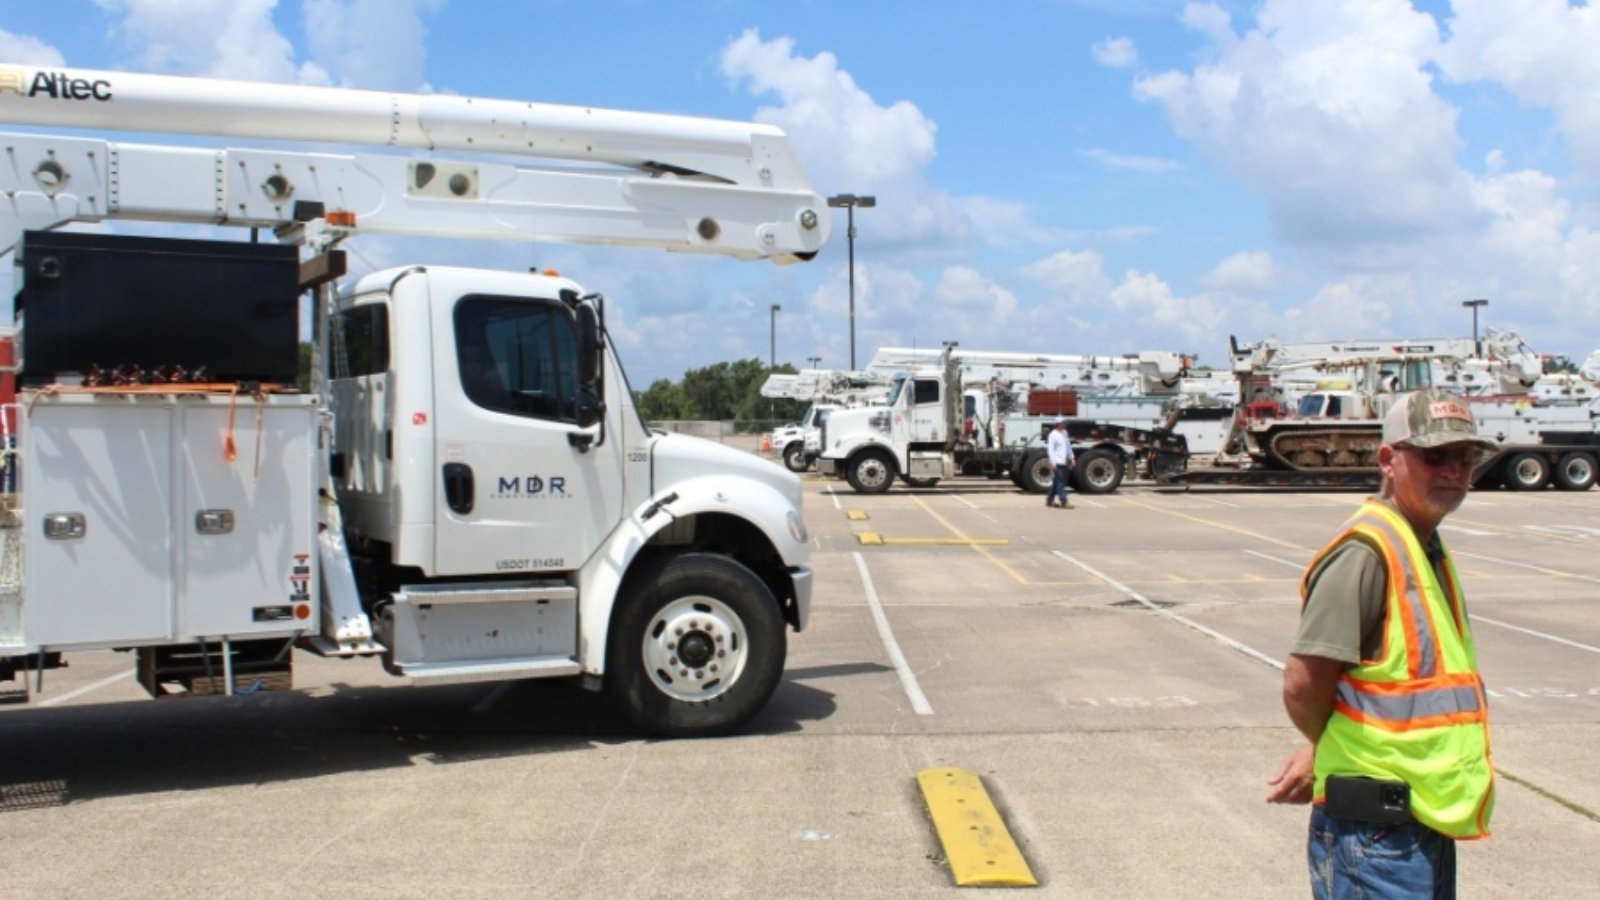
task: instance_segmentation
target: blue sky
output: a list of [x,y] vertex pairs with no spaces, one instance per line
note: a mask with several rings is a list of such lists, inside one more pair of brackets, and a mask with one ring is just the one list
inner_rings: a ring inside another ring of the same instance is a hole
[[[1480,325],[1518,331],[1536,350],[1582,358],[1600,345],[1600,53],[1600,14],[1566,0],[1217,0],[1001,0],[993,3],[712,0],[53,0],[49,3],[0,2],[0,61],[481,96],[768,121],[789,132],[820,193],[875,194],[880,206],[857,213],[856,361],[863,364],[878,346],[932,346],[955,339],[966,349],[1098,354],[1177,349],[1223,364],[1230,333],[1243,341],[1467,336],[1472,324],[1462,299],[1489,298]],[[376,240],[351,245],[359,269],[411,262],[554,267],[609,296],[608,319],[636,387],[721,360],[768,357],[770,304],[777,303],[777,361],[843,368],[850,359],[845,227],[839,216],[831,243],[813,263],[785,267],[635,250]]]

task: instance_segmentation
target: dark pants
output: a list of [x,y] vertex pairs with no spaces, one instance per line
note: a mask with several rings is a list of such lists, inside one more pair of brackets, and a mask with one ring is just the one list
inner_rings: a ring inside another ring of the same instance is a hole
[[1058,496],[1063,505],[1068,504],[1068,493],[1067,486],[1070,469],[1069,465],[1055,465],[1054,468],[1051,488],[1047,496],[1047,505],[1054,502]]

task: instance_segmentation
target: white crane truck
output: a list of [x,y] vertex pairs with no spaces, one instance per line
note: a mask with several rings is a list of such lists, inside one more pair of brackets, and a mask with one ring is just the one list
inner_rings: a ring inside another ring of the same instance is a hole
[[[0,65],[0,123],[46,129],[4,135],[0,248],[16,257],[20,409],[0,534],[0,679],[24,678],[33,694],[71,650],[130,649],[139,681],[155,696],[291,688],[295,653],[380,657],[387,671],[418,684],[569,676],[611,695],[634,727],[672,737],[736,730],[765,705],[781,680],[789,631],[805,629],[813,585],[799,479],[754,455],[645,427],[605,333],[602,299],[560,275],[417,265],[374,272],[338,288],[345,240],[363,234],[599,243],[788,262],[814,257],[830,232],[827,211],[781,130],[756,124],[517,102]],[[117,220],[248,228],[251,240],[196,240],[54,229]],[[108,130],[299,143],[228,149],[105,141]],[[311,291],[314,326],[310,390],[296,390],[302,296]],[[364,148],[356,154],[300,149],[310,143]]]
[[[895,380],[886,405],[834,411],[822,425],[817,470],[824,475],[845,478],[856,493],[883,493],[897,477],[912,487],[929,487],[960,474],[1008,477],[1020,488],[1040,494],[1048,490],[1053,475],[1040,436],[1054,416],[1010,416],[999,412],[998,395],[1013,396],[1013,382],[1003,374],[1009,365],[990,369],[996,354],[976,353],[963,356],[950,344],[938,353],[938,365],[906,365]],[[1158,453],[1163,458],[1188,455],[1186,439],[1167,430],[1085,418],[1071,418],[1067,428],[1082,470],[1092,470],[1092,479],[1079,472],[1079,488],[1090,493],[1109,493],[1119,486],[1126,466],[1135,457]],[[972,385],[965,377],[969,365],[976,368],[982,380]],[[1025,384],[1026,373],[1040,366],[1018,367],[1018,382]],[[1138,373],[1138,359],[1129,360],[1129,370]]]

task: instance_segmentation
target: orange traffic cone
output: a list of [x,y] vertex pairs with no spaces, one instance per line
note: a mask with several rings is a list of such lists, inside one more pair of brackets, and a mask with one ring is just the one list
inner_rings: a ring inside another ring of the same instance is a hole
[[770,456],[772,450],[771,433],[762,433],[760,444],[760,452],[764,455]]

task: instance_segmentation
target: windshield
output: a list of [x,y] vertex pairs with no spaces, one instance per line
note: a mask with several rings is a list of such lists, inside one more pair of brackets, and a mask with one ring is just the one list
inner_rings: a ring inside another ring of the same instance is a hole
[[909,378],[904,373],[896,376],[886,405],[890,407],[896,406],[899,398]]

